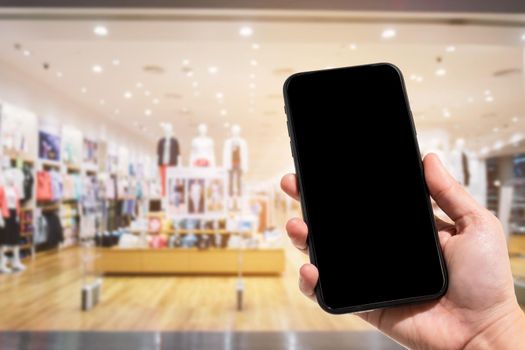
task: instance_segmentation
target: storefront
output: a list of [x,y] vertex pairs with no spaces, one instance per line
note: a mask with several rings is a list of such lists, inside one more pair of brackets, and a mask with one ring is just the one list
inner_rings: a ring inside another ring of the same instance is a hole
[[[301,215],[299,205],[284,195],[278,186],[281,175],[294,171],[282,100],[282,83],[294,72],[388,61],[400,67],[404,74],[422,153],[437,152],[458,181],[481,203],[499,216],[505,229],[518,296],[523,298],[525,285],[525,96],[524,73],[525,23],[521,17],[493,8],[498,14],[462,13],[456,8],[442,12],[357,12],[355,8],[329,12],[318,9],[142,9],[0,9],[0,187],[7,213],[0,224],[0,324],[0,340],[10,348],[21,348],[27,343],[36,348],[85,348],[96,342],[103,348],[298,348],[338,348],[348,344],[361,348],[399,348],[357,316],[331,316],[299,294],[297,269],[308,259],[290,244],[283,226],[288,218]],[[354,171],[366,171],[352,161],[352,150],[343,150],[340,162]],[[338,164],[326,164],[319,153],[319,167],[336,173]],[[396,204],[397,198],[384,198],[387,207]],[[326,184],[326,191],[336,191],[335,184]],[[360,132],[348,130],[348,138]],[[367,142],[375,142],[373,130]]]

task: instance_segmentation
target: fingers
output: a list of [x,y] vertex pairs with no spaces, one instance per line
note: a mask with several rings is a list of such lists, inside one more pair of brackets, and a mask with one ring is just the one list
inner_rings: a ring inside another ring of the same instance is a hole
[[431,195],[440,208],[455,222],[467,216],[476,215],[480,212],[481,208],[476,202],[460,185],[447,171],[443,166],[437,155],[430,153],[423,160],[425,175],[425,179]]
[[319,274],[317,269],[314,265],[310,264],[304,264],[300,269],[299,287],[302,293],[309,298],[314,301],[316,301],[315,288],[318,282]]
[[288,221],[286,225],[286,230],[291,240],[293,245],[302,252],[306,253],[308,252],[307,247],[307,240],[308,230],[307,226],[304,221],[298,218],[293,218]]
[[297,178],[295,174],[286,174],[281,180],[281,187],[283,190],[285,192],[291,197],[297,200],[299,200],[299,192],[297,184]]

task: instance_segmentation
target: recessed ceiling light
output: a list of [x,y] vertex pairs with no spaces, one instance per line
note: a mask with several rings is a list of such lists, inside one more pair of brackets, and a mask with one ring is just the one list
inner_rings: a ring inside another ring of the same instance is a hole
[[442,111],[442,114],[444,118],[450,118],[451,116],[451,115],[450,111],[446,108],[445,107]]
[[100,36],[107,36],[108,34],[108,30],[105,26],[99,25],[98,25],[94,27],[93,32],[95,35]]
[[102,66],[98,65],[94,65],[92,66],[92,70],[94,73],[98,73],[97,74],[102,72],[103,70]]
[[56,73],[56,75],[58,78],[62,78],[63,77],[63,73],[59,71],[59,72]]
[[223,124],[225,128],[229,128],[230,127],[230,123],[228,122],[226,122]]
[[525,32],[524,34],[522,34],[521,38],[524,42],[525,40]]
[[127,99],[131,99],[133,96],[133,95],[130,91],[126,91],[125,93],[124,91],[123,97]]
[[448,46],[447,46],[445,50],[447,52],[451,53],[456,51],[456,47],[452,45]]
[[187,114],[189,111],[190,110],[186,107],[182,107],[180,110],[182,113]]
[[161,101],[157,98],[154,98],[152,101],[153,104],[159,104],[160,102]]
[[183,65],[185,66],[189,65],[190,61],[188,59],[184,59],[182,62]]
[[513,123],[517,123],[519,119],[517,116],[513,116],[515,117],[512,117],[512,121]]
[[113,113],[116,115],[117,115],[121,112],[120,111],[119,109],[115,109]]
[[30,51],[26,49],[27,50],[23,50],[23,55],[27,57],[28,57],[32,54],[31,53]]
[[468,103],[473,103],[474,102],[474,98],[472,97],[468,97],[467,100]]
[[193,81],[192,83],[192,87],[196,88],[197,86],[198,88],[198,82],[197,81]]
[[256,77],[257,76],[253,73],[252,73],[249,75],[250,79],[255,79]]
[[491,95],[489,95],[485,97],[485,101],[490,103],[491,102],[495,101],[494,100],[493,96]]
[[116,66],[120,65],[120,60],[118,59],[113,59],[112,62],[113,65]]
[[147,97],[151,95],[151,92],[149,90],[145,90],[144,93],[145,96]]
[[255,59],[251,59],[253,60],[250,60],[250,65],[255,66],[259,65],[258,64],[258,63]]
[[144,86],[143,85],[141,82],[137,82],[135,86],[136,86],[136,88],[140,89]]
[[99,102],[100,105],[104,105],[105,104],[105,100],[104,99],[100,99]]
[[144,113],[146,116],[150,116],[152,113],[153,112],[149,109],[146,109],[144,112]]
[[260,45],[257,43],[252,43],[251,47],[253,50],[257,50],[260,49]]
[[217,92],[215,96],[216,96],[217,99],[222,99],[224,96],[222,92]]
[[356,50],[357,48],[357,44],[355,43],[350,43],[352,44],[348,44],[350,45],[348,46],[350,50]]
[[222,116],[226,116],[227,114],[227,110],[226,109],[222,109],[220,112],[220,113]]
[[397,33],[396,32],[395,30],[390,28],[391,29],[386,29],[382,32],[381,37],[385,39],[389,39],[395,37]]
[[188,71],[186,74],[187,77],[192,77],[194,75],[193,71]]
[[218,72],[218,68],[215,66],[212,66],[208,67],[208,72],[211,74],[216,74]]
[[86,87],[82,87],[81,90],[81,92],[85,94],[86,92],[87,94],[87,88]]
[[244,26],[240,28],[239,33],[242,37],[248,37],[252,36],[253,32],[253,29],[251,27],[247,26]]
[[491,130],[496,133],[499,132],[499,128],[497,127],[495,127]]
[[492,91],[488,89],[484,91],[484,95],[486,95],[487,96],[493,94],[490,92]]
[[504,144],[500,139],[499,141],[495,142],[493,146],[493,147],[495,150],[499,150],[503,148]]
[[253,82],[249,84],[249,88],[254,89],[256,88],[255,82],[254,84]]
[[443,68],[439,68],[435,71],[435,75],[438,76],[442,76],[446,75],[446,70]]

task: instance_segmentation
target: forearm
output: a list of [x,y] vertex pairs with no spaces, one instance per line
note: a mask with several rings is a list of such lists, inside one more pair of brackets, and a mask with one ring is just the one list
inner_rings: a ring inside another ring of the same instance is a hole
[[469,341],[465,349],[519,349],[525,347],[525,315],[521,309],[518,306],[513,312],[498,321],[487,328],[482,332]]

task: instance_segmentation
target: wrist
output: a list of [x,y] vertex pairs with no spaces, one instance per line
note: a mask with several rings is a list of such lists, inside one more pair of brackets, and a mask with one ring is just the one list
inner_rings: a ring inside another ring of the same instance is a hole
[[516,303],[516,305],[512,310],[512,311],[498,318],[477,334],[466,344],[465,349],[515,349],[519,348],[525,344],[525,314]]

